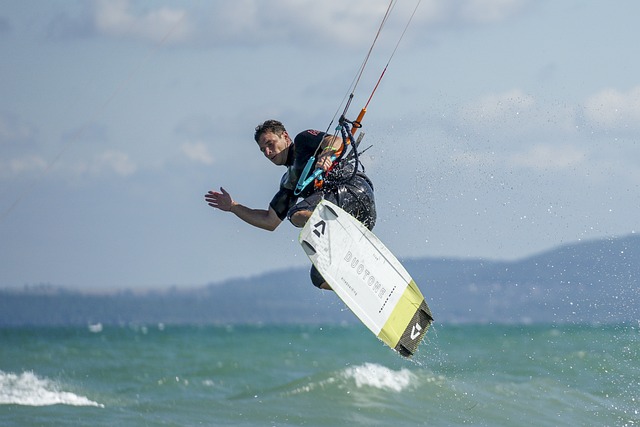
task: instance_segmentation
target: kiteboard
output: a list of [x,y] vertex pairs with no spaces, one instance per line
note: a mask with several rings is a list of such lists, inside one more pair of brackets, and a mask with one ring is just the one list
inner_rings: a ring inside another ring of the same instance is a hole
[[405,357],[411,357],[416,351],[419,344],[433,320],[430,310],[422,294],[413,279],[397,259],[373,233],[344,210],[327,200],[321,200],[299,235],[299,241],[306,254],[327,282],[339,297],[349,308],[379,339]]

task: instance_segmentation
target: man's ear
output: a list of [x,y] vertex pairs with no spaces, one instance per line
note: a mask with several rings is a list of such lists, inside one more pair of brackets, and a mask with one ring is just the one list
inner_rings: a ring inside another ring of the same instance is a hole
[[283,131],[282,135],[291,142],[292,142],[292,141],[287,131],[285,131],[287,130]]

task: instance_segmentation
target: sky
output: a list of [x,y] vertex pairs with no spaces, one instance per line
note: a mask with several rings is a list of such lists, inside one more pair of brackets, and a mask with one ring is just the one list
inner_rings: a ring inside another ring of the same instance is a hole
[[[267,208],[285,170],[264,159],[253,140],[253,127],[270,117],[283,121],[291,135],[309,128],[325,130],[341,104],[369,48],[388,4],[387,0],[328,0],[144,1],[0,0],[0,289],[47,284],[83,290],[141,289],[194,286],[310,264],[297,242],[298,230],[286,221],[273,233],[250,227],[231,214],[211,209],[204,201],[205,192],[223,186],[236,201],[253,208]],[[578,241],[621,236],[636,232],[640,197],[640,58],[637,54],[639,1],[525,0],[423,0],[389,66],[364,119],[363,163],[375,186],[378,217],[375,233],[399,258],[443,257],[515,260]],[[375,46],[349,110],[352,120],[367,100],[416,4],[415,0],[398,0]]]

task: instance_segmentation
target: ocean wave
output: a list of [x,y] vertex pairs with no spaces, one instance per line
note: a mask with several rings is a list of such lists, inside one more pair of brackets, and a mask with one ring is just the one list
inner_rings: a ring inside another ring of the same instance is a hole
[[[335,372],[322,372],[315,375],[306,377],[263,391],[263,394],[276,393],[282,395],[295,395],[313,393],[319,390],[335,390],[376,389],[388,392],[400,392],[420,386],[421,380],[416,374],[405,368],[396,370],[374,363],[365,363],[361,365],[348,367]],[[245,392],[233,398],[241,398],[252,397]]]
[[104,407],[104,406],[85,397],[77,395],[71,392],[61,390],[61,387],[53,381],[40,378],[32,372],[24,372],[20,374],[10,373],[6,373],[0,370],[0,404],[10,404],[28,406],[43,406],[56,405],[85,406]]
[[417,376],[410,371],[404,368],[396,371],[381,365],[373,363],[364,363],[366,364],[347,368],[342,374],[348,379],[353,379],[358,388],[369,387],[390,391],[401,392],[416,382]]

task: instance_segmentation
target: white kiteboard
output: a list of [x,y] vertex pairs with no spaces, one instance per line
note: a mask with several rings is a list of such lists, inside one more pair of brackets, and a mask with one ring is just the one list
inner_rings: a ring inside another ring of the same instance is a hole
[[433,319],[430,310],[422,294],[409,274],[396,258],[372,232],[341,208],[326,200],[321,200],[299,235],[299,242],[312,262],[337,295],[370,330],[387,345],[406,357],[412,357]]

